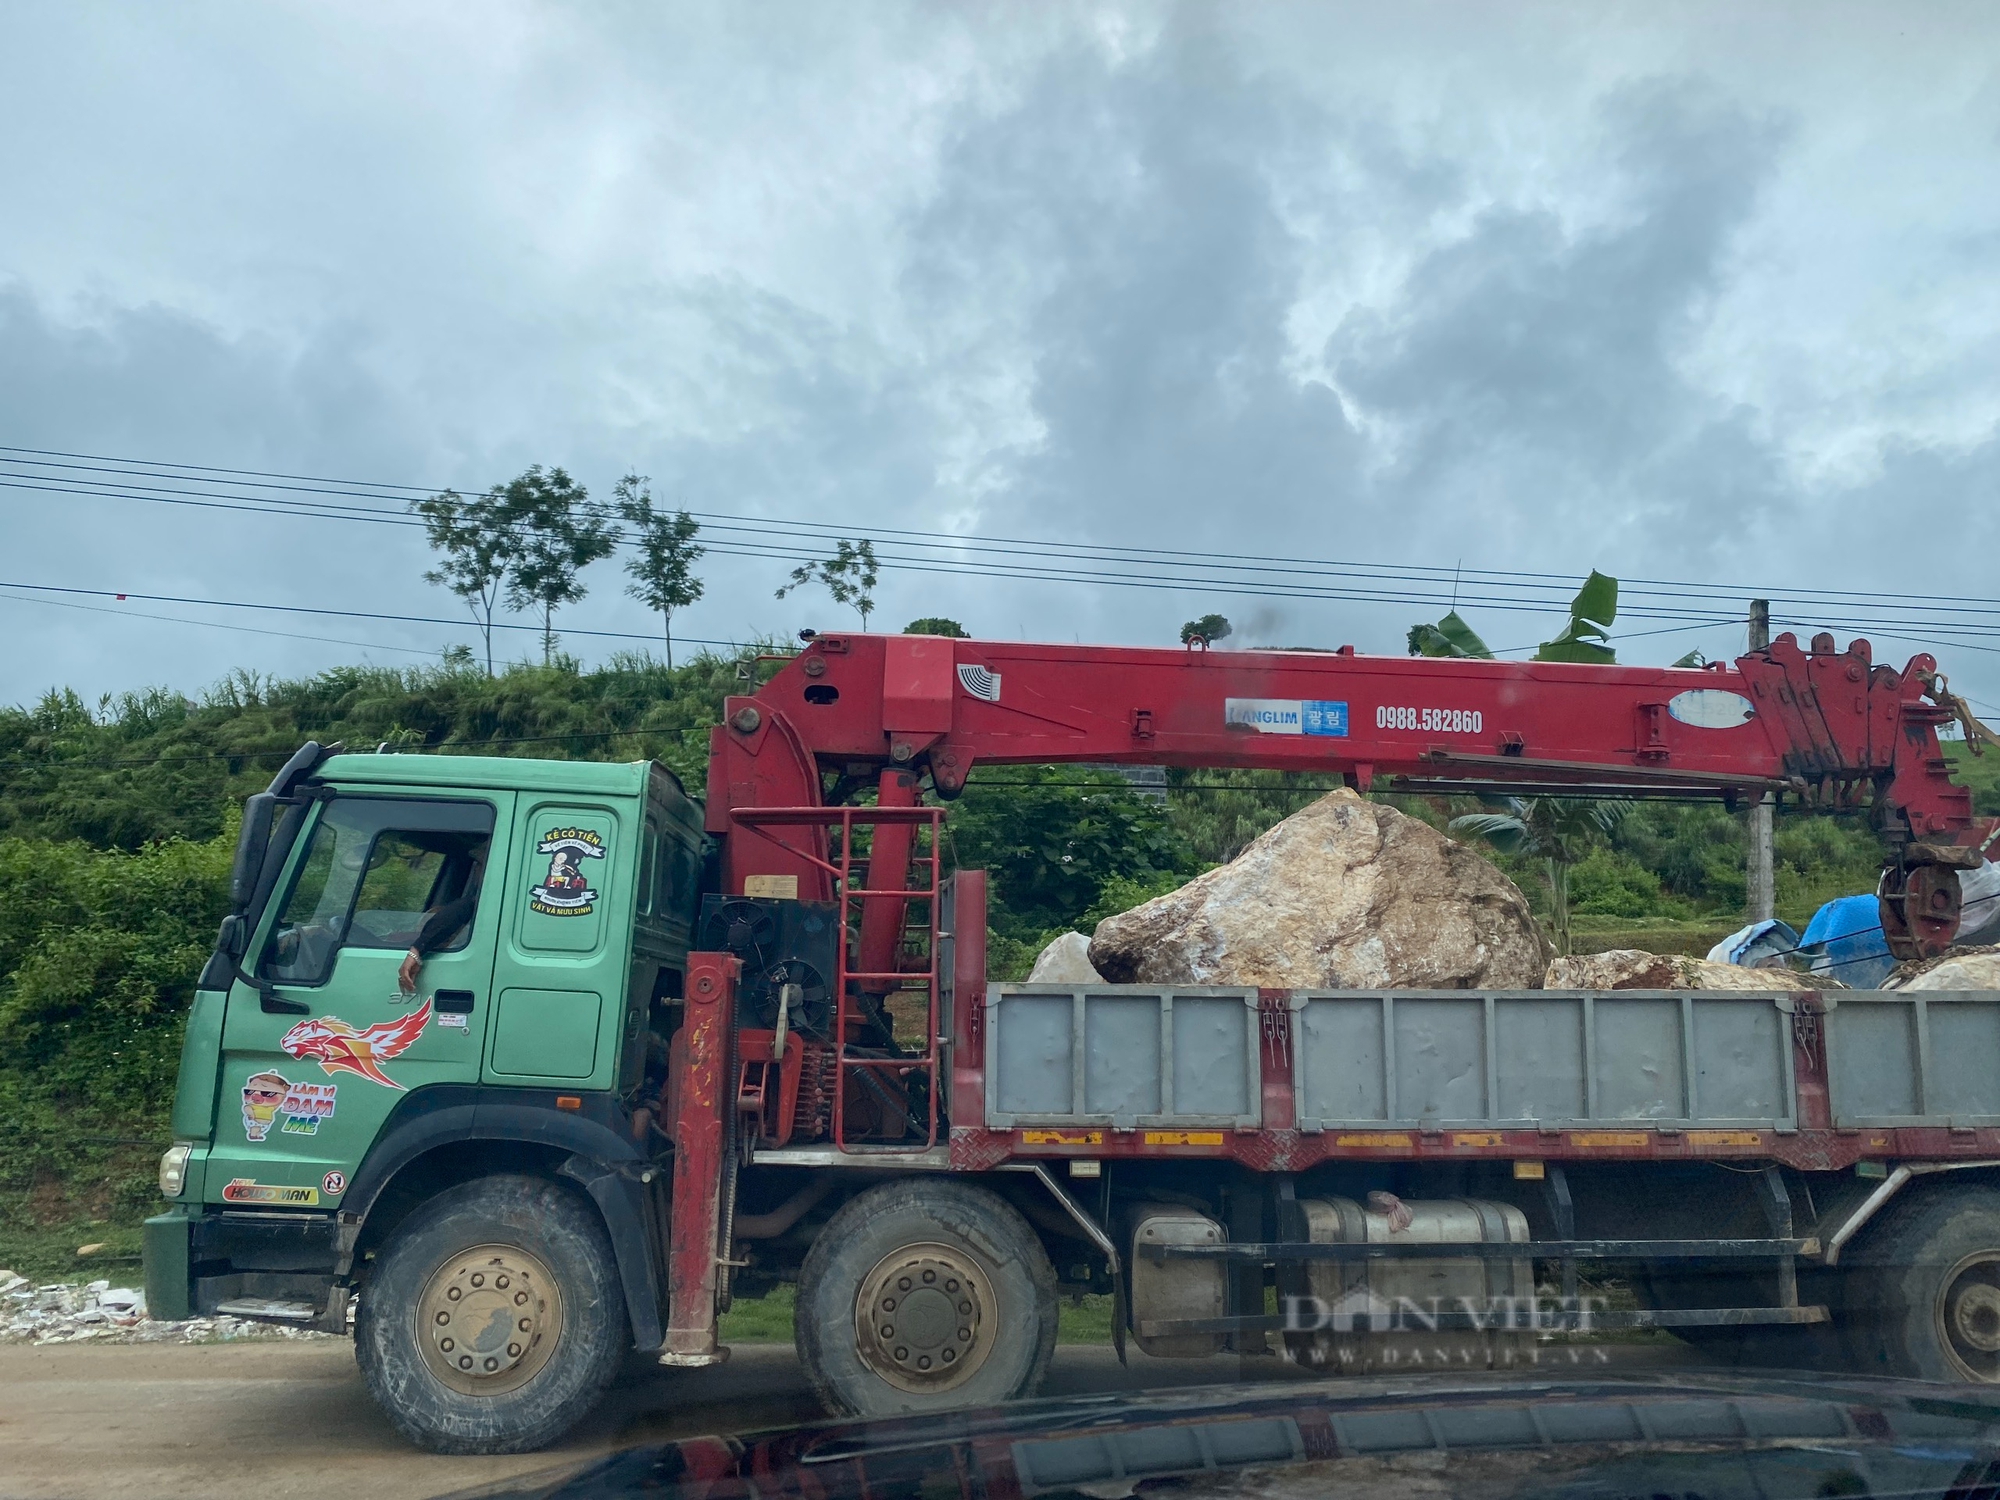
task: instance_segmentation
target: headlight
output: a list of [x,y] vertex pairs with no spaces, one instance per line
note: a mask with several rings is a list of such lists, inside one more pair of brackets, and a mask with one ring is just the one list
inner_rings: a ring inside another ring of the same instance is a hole
[[193,1146],[186,1144],[176,1144],[168,1149],[161,1158],[158,1177],[160,1191],[165,1198],[174,1199],[181,1195],[185,1186],[187,1168]]

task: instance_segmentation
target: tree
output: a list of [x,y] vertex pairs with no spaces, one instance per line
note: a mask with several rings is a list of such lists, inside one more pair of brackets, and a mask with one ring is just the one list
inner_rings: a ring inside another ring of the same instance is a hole
[[908,635],[930,635],[958,639],[969,639],[968,633],[957,621],[944,617],[924,617],[911,621],[901,633]]
[[464,599],[482,633],[488,676],[493,675],[492,624],[513,555],[513,537],[503,519],[498,495],[491,493],[467,500],[451,489],[438,494],[411,502],[411,509],[424,519],[427,540],[444,557],[438,566],[425,572],[425,581],[446,587]]
[[798,588],[816,582],[826,585],[836,603],[857,608],[864,632],[875,604],[873,593],[878,577],[878,564],[870,539],[865,539],[857,544],[843,538],[839,540],[834,558],[805,563],[791,572],[790,581],[775,592],[780,600]]
[[552,620],[558,607],[581,600],[587,593],[578,576],[585,566],[608,555],[616,545],[616,533],[608,523],[587,509],[587,491],[559,467],[545,471],[538,463],[492,494],[511,539],[508,557],[507,600],[515,609],[541,608],[545,666],[553,663],[556,639]]
[[1212,613],[1183,624],[1180,631],[1180,640],[1184,645],[1199,640],[1206,646],[1232,635],[1233,628],[1227,618],[1219,614]]
[[625,565],[632,579],[626,591],[663,615],[667,668],[673,665],[671,622],[673,610],[693,604],[703,595],[704,585],[693,573],[693,565],[708,550],[694,541],[701,528],[684,508],[671,514],[654,508],[646,477],[628,474],[615,487],[619,512],[633,527],[637,552]]
[[1559,956],[1569,956],[1572,946],[1569,895],[1570,870],[1633,809],[1631,801],[1540,797],[1492,799],[1507,811],[1468,814],[1450,820],[1450,831],[1480,836],[1500,852],[1542,859],[1551,896],[1551,927]]

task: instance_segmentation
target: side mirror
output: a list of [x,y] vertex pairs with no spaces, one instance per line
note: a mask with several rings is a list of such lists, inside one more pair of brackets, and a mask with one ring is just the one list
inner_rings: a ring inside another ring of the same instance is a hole
[[228,991],[247,944],[248,926],[243,916],[233,913],[222,919],[214,948],[197,982],[197,989]]
[[232,868],[230,887],[230,904],[236,912],[247,910],[255,894],[274,823],[279,798],[269,791],[252,795],[246,801],[242,826]]

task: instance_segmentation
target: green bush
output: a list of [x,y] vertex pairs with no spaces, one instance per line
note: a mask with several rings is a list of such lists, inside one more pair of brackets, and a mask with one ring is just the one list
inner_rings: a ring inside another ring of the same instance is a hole
[[1085,767],[1012,766],[972,779],[952,812],[949,827],[957,864],[989,871],[989,925],[1003,936],[1022,944],[1066,929],[1098,904],[1113,878],[1150,884],[1166,876],[1183,879],[1199,865],[1160,804],[1141,798],[1117,773]]
[[1686,909],[1685,903],[1662,896],[1659,878],[1628,855],[1605,848],[1594,849],[1573,867],[1570,877],[1571,908],[1577,913],[1627,917],[1681,915]]
[[186,1010],[225,903],[233,834],[227,829],[204,843],[172,839],[131,854],[43,840],[0,838],[0,1125],[0,1187],[34,1194],[44,1215],[134,1213],[151,1202],[151,1159],[163,1144]]

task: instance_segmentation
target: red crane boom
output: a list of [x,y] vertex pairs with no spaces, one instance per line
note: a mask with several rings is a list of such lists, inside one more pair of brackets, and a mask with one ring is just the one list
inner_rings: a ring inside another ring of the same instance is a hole
[[[772,821],[772,812],[820,807],[873,783],[881,806],[915,806],[925,780],[942,800],[957,797],[976,764],[1081,762],[1264,768],[1337,775],[1359,790],[1714,797],[1731,805],[1772,792],[1819,810],[1865,810],[1888,848],[1881,899],[1891,948],[1904,957],[1940,951],[1958,928],[1958,869],[1976,867],[1970,794],[1952,781],[1936,732],[1955,715],[1931,655],[1917,654],[1901,669],[1875,664],[1865,639],[1838,650],[1828,634],[1803,647],[1789,634],[1728,664],[1689,668],[1368,656],[1353,651],[1145,649],[993,642],[924,636],[818,635],[753,695],[729,699],[711,742],[707,827],[724,839],[724,890],[742,894],[746,877],[776,877],[806,899],[832,895],[826,823]],[[901,822],[877,829],[868,885],[900,888],[917,827]],[[891,970],[901,914],[878,901],[865,910],[859,970]]]

